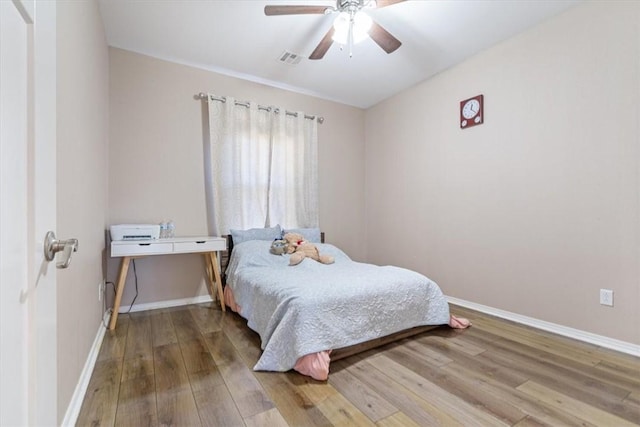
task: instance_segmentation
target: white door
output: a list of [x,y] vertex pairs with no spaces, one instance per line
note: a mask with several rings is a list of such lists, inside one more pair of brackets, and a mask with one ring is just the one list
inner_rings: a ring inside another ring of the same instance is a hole
[[47,230],[55,230],[56,186],[56,2],[44,0],[0,0],[0,302],[0,426],[57,425],[56,324],[56,264],[44,261],[43,243]]

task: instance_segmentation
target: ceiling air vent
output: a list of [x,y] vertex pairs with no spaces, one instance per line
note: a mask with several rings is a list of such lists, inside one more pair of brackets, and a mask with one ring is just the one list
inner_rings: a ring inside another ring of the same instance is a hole
[[279,62],[290,65],[295,65],[297,64],[301,61],[302,57],[298,54],[292,53],[293,52],[284,51],[280,56],[278,59]]

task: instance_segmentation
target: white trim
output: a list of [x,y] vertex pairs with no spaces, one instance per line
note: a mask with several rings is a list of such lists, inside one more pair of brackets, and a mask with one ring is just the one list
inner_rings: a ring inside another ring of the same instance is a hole
[[75,389],[61,425],[64,426],[75,426],[94,369],[100,349],[106,330],[105,326],[109,320],[109,312],[104,313],[103,320],[98,329],[98,331],[91,348]]
[[119,314],[130,312],[134,312],[173,307],[194,304],[204,303],[214,301],[210,295],[200,295],[202,296],[172,300],[154,302],[141,304],[137,304],[132,306],[121,306],[119,310]]
[[460,299],[454,297],[446,296],[449,303],[472,309],[484,313],[550,332],[617,351],[635,356],[640,356],[640,345],[635,344],[603,336],[572,328],[537,319],[479,304]]
[[[75,426],[96,363],[100,348],[106,332],[106,326],[109,322],[111,310],[104,313],[102,324],[101,322],[95,339],[91,348],[70,402],[61,425],[64,426]],[[209,302],[214,301],[209,294],[196,297],[155,302],[135,305],[131,308],[131,312],[135,312],[147,310],[173,307],[194,304]],[[129,311],[129,307],[121,307],[120,313]]]

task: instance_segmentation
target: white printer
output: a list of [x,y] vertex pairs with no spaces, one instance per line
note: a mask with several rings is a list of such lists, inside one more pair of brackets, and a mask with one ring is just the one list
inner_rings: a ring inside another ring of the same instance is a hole
[[160,235],[160,226],[157,224],[121,224],[117,225],[112,225],[110,228],[111,240],[147,240],[158,239]]

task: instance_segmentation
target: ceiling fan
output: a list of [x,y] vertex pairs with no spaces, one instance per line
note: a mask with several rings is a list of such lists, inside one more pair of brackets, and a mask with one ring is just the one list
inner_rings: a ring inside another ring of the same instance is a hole
[[375,8],[381,8],[405,1],[406,0],[336,0],[336,6],[292,5],[268,5],[263,9],[266,16],[309,14],[336,14],[335,18],[332,26],[308,58],[314,60],[322,59],[334,41],[349,47],[349,54],[351,57],[353,44],[357,43],[368,36],[387,53],[392,53],[401,46],[401,42],[382,27],[373,21],[369,15],[365,13],[362,9]]

